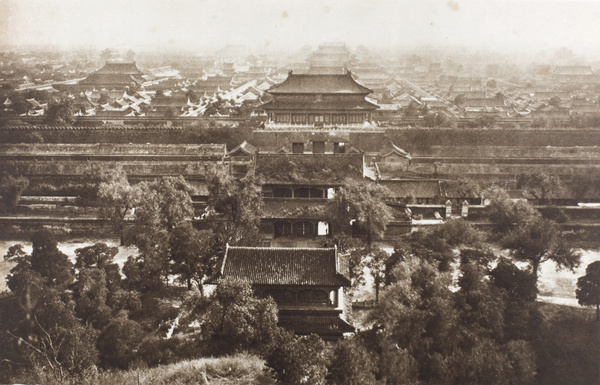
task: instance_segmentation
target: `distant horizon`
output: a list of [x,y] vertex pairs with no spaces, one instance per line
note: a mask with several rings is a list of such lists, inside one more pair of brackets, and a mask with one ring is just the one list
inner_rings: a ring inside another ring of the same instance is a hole
[[483,2],[474,0],[376,0],[369,2],[353,0],[307,0],[303,2],[264,0],[245,2],[234,0],[144,0],[132,0],[122,3],[118,0],[91,1],[87,0],[0,0],[0,47],[27,49],[31,47],[65,50],[101,50],[109,47],[119,50],[181,52],[211,52],[228,45],[244,45],[252,52],[281,52],[292,53],[307,45],[313,48],[324,42],[343,42],[353,49],[362,45],[374,51],[440,50],[453,49],[481,50],[494,53],[524,53],[532,55],[543,51],[550,53],[564,46],[587,60],[598,60],[600,53],[596,48],[600,46],[597,22],[600,18],[600,1],[550,0],[492,0]]

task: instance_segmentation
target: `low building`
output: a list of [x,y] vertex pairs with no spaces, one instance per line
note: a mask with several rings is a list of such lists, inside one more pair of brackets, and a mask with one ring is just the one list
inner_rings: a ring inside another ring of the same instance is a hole
[[356,331],[351,323],[351,300],[348,290],[351,285],[348,263],[338,252],[336,248],[299,248],[241,247],[227,246],[224,258],[218,278],[250,283],[259,297],[272,296],[278,307],[279,325],[300,335],[316,334],[325,339],[333,340],[341,338],[343,334]]

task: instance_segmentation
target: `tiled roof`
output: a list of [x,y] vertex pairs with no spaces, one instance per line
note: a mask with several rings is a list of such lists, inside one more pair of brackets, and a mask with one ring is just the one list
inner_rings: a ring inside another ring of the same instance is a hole
[[334,94],[367,94],[373,91],[356,82],[352,77],[350,72],[339,75],[322,75],[294,74],[290,72],[286,80],[279,84],[272,86],[268,91],[275,94],[280,93],[286,93],[290,94],[297,93],[311,93]]
[[92,73],[85,79],[79,82],[79,85],[96,85],[100,86],[105,85],[128,85],[132,83],[142,84],[142,81],[133,77],[132,75],[128,74],[106,74]]
[[283,101],[276,100],[265,103],[260,107],[266,110],[374,110],[380,107],[365,100],[357,101],[350,101],[346,102],[340,101],[339,102],[329,101],[300,102],[294,101]]
[[221,277],[248,282],[254,285],[309,285],[332,286],[346,286],[350,285],[347,268],[343,271],[342,264],[336,248],[280,248],[258,247],[242,247],[228,246],[221,270]]
[[143,72],[139,70],[134,62],[123,62],[125,63],[117,62],[107,62],[102,68],[94,72],[96,74],[111,74],[109,75],[118,74],[139,75],[143,75]]

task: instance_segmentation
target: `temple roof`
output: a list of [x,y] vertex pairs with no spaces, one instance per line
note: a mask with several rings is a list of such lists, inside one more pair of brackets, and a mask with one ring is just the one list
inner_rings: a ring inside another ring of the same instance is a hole
[[256,285],[304,285],[327,286],[350,286],[348,265],[342,261],[335,248],[296,248],[244,247],[228,246],[221,270],[221,277],[247,282]]
[[318,75],[314,74],[294,74],[290,71],[288,78],[281,83],[271,87],[268,92],[275,94],[308,94],[312,93],[331,94],[367,94],[373,91],[361,85],[355,81],[350,72],[340,75],[322,74]]
[[131,83],[135,83],[139,85],[143,83],[143,81],[134,77],[129,74],[106,74],[92,73],[85,79],[79,82],[80,85],[86,85],[109,86],[121,86],[130,85]]
[[380,107],[365,100],[355,101],[315,101],[311,102],[278,100],[273,100],[262,105],[261,108],[268,110],[318,110],[322,111],[327,110],[333,110],[337,111],[342,110],[355,110],[359,111],[364,110],[374,110]]
[[143,72],[139,70],[134,62],[106,62],[106,64],[100,69],[94,72],[96,74],[111,74],[109,75],[117,74],[140,75],[140,76],[144,74]]

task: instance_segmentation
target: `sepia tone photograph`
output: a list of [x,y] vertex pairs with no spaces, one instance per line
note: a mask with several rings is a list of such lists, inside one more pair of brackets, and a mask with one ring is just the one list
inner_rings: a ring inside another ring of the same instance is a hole
[[0,384],[324,385],[599,385],[600,377],[600,0],[0,0]]

